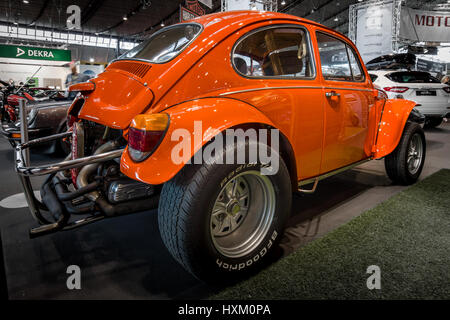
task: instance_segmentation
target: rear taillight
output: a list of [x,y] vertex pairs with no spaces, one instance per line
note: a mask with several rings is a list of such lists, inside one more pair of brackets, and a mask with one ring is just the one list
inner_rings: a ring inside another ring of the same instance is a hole
[[446,93],[450,94],[450,87],[444,87],[443,89]]
[[407,87],[385,87],[383,88],[385,91],[399,93],[403,93],[407,91],[408,90],[410,89]]
[[169,125],[169,118],[168,114],[162,113],[156,113],[158,114],[139,115],[134,118],[130,126],[128,133],[128,152],[132,160],[136,162],[143,161],[153,153],[161,142],[166,132]]

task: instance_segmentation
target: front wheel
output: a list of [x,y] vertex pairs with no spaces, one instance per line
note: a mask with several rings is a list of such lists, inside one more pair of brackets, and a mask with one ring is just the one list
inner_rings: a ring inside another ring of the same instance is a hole
[[404,129],[400,142],[394,151],[385,158],[385,168],[388,175],[393,182],[404,185],[409,185],[417,181],[417,180],[420,175],[424,165],[426,152],[426,145],[425,136],[423,130],[419,124],[411,122],[407,122]]
[[196,165],[187,165],[171,180],[164,184],[160,198],[158,217],[159,227],[163,241],[174,258],[196,277],[206,282],[221,283],[236,280],[257,270],[262,266],[281,237],[291,206],[291,184],[287,168],[280,157],[278,171],[272,175],[262,175],[262,163],[232,164],[223,164],[215,163]]

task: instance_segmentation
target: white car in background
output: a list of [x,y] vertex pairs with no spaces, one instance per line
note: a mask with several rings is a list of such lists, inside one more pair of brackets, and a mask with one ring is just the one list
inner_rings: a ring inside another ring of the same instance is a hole
[[373,83],[382,88],[386,93],[390,99],[405,99],[413,101],[417,103],[416,107],[426,118],[425,127],[435,127],[441,124],[444,117],[450,114],[450,86],[443,84],[436,78],[432,76],[427,72],[417,71],[395,70],[370,70],[369,73]]

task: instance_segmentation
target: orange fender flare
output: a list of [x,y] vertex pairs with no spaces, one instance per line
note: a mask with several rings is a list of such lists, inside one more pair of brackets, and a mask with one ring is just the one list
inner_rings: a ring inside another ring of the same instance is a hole
[[[177,174],[187,162],[174,163],[171,157],[172,151],[176,146],[180,144],[179,140],[172,141],[172,135],[176,129],[185,129],[191,133],[191,153],[189,159],[219,132],[240,125],[254,123],[258,123],[275,127],[273,123],[266,116],[253,106],[239,100],[228,98],[205,98],[190,101],[174,106],[162,111],[170,115],[170,122],[169,127],[161,143],[153,154],[145,160],[139,163],[134,162],[130,157],[128,153],[128,146],[124,151],[121,158],[120,168],[123,173],[129,177],[153,185],[165,183]],[[194,136],[194,122],[201,120],[202,128],[202,137],[196,139]]]
[[417,103],[412,101],[400,99],[388,99],[385,104],[379,125],[376,142],[374,148],[374,152],[373,159],[379,159],[389,154],[394,151],[400,141],[405,125],[411,111]]

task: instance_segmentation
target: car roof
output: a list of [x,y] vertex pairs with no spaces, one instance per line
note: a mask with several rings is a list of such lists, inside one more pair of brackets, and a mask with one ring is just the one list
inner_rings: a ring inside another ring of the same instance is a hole
[[278,12],[247,10],[230,11],[208,14],[209,15],[200,16],[185,22],[195,22],[201,24],[206,28],[212,25],[218,25],[220,27],[233,26],[235,30],[242,28],[243,25],[247,25],[259,22],[267,21],[276,22],[276,20],[291,20],[296,22],[300,22],[320,27],[325,29],[333,33],[338,34],[352,43],[353,43],[347,36],[333,29],[308,19],[301,18],[296,16]]

